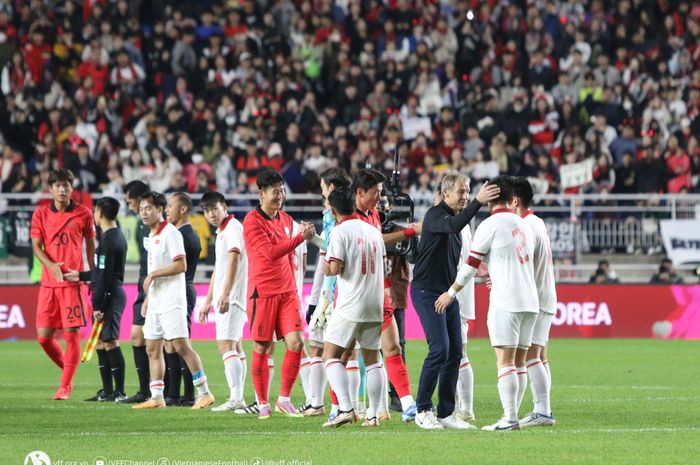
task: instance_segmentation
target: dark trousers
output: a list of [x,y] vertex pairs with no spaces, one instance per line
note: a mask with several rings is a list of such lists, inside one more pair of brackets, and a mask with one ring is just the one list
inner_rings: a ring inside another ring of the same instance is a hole
[[445,418],[453,413],[455,406],[455,394],[462,351],[461,324],[458,302],[454,301],[443,314],[437,314],[435,310],[435,302],[441,294],[432,291],[415,288],[411,288],[411,296],[425,334],[429,350],[423,364],[420,376],[416,402],[418,412],[433,409],[432,396],[437,385],[438,389],[438,405],[437,414],[438,418]]

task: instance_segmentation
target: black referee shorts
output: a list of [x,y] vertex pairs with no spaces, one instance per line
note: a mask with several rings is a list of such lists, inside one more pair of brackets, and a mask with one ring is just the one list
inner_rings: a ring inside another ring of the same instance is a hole
[[104,316],[104,321],[102,330],[100,336],[100,340],[104,342],[114,340],[119,340],[120,332],[120,326],[121,320],[126,303],[126,295],[123,288],[120,284],[113,289],[111,297],[107,303],[106,308],[102,309]]

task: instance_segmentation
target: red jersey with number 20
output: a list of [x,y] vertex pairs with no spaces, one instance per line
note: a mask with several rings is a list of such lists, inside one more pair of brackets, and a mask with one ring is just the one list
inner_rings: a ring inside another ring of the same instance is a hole
[[258,206],[246,215],[243,222],[244,234],[244,243],[248,259],[248,296],[252,297],[256,291],[258,297],[268,297],[292,291],[296,293],[296,284],[293,271],[293,255],[295,248],[301,244],[304,240],[301,234],[293,235],[293,221],[291,216],[280,210],[274,218],[269,216]]
[[[50,260],[55,263],[64,262],[60,269],[66,273],[69,269],[80,271],[84,271],[83,260],[83,238],[95,238],[95,230],[93,216],[89,209],[82,205],[71,201],[67,209],[59,212],[55,207],[53,202],[41,206],[33,213],[30,234],[31,238],[42,238],[44,251]],[[72,287],[77,286],[78,282],[66,282],[58,283],[50,272],[44,266],[42,270],[41,286],[48,287]],[[90,261],[94,257],[88,257]]]

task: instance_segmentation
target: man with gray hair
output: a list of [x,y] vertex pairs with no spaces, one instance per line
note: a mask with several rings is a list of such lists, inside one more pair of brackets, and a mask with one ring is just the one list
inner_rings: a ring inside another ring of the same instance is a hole
[[[421,322],[429,347],[421,372],[418,390],[416,424],[423,429],[439,429],[448,428],[469,429],[475,427],[453,415],[455,405],[455,393],[462,350],[461,323],[459,305],[454,302],[443,311],[438,311],[435,306],[437,298],[450,287],[455,278],[462,244],[461,232],[485,203],[499,196],[499,188],[486,183],[480,190],[475,199],[467,205],[470,190],[469,179],[461,173],[449,172],[442,177],[441,186],[443,200],[427,211],[423,221],[423,229],[419,244],[419,256],[414,269],[411,291],[412,300]],[[439,379],[437,418],[432,413],[432,397]]]

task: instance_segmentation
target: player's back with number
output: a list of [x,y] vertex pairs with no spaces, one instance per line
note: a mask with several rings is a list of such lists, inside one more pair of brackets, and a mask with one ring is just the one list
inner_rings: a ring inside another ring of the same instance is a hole
[[334,312],[339,314],[348,321],[363,322],[381,322],[383,318],[382,312],[384,295],[384,267],[385,247],[380,231],[359,219],[352,218],[341,222],[331,231],[329,244],[326,256],[327,262],[338,261],[342,263],[343,269],[337,280],[338,295]]
[[491,216],[482,222],[477,229],[472,244],[471,254],[480,258],[488,263],[489,272],[492,282],[490,297],[490,309],[500,311],[539,313],[539,306],[534,278],[533,257],[533,235],[531,230],[524,220],[509,210],[503,209],[493,211]]

